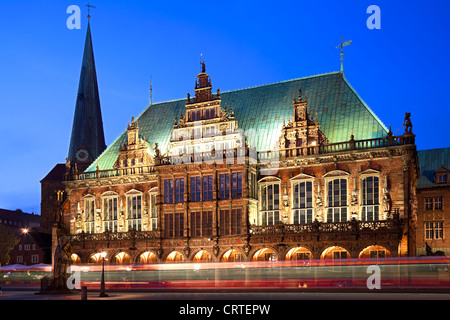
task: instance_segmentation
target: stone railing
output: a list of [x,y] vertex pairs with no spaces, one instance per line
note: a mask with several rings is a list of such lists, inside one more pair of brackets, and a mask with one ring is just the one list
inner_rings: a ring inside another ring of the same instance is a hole
[[66,174],[66,180],[79,180],[98,179],[102,178],[115,177],[140,174],[151,173],[155,172],[154,167],[152,166],[139,166],[135,167],[130,167],[117,169],[103,170],[99,170],[91,171],[75,174]]
[[398,220],[394,218],[394,219],[371,221],[361,221],[353,219],[347,222],[330,222],[324,223],[316,221],[308,224],[282,224],[258,226],[250,226],[250,235],[266,235],[307,233],[330,233],[334,232],[338,233],[366,231],[376,231],[391,230],[393,231],[398,230]]
[[92,233],[81,233],[68,236],[70,242],[82,242],[87,241],[85,242],[97,241],[101,242],[106,241],[120,241],[133,240],[131,241],[138,240],[148,240],[155,239],[159,238],[159,231],[131,231],[127,232],[114,232]]
[[415,135],[409,133],[399,136],[393,136],[391,132],[387,137],[362,140],[354,140],[353,137],[347,141],[335,143],[325,143],[318,146],[304,146],[292,148],[287,148],[279,151],[277,150],[273,150],[258,152],[258,160],[262,161],[267,160],[277,160],[280,158],[316,155],[350,151],[355,150],[360,150],[376,148],[380,148],[394,146],[406,145],[415,143]]

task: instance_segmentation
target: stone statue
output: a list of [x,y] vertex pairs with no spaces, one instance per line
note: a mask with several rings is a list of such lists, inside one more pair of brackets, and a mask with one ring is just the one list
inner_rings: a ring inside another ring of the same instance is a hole
[[155,157],[160,157],[160,151],[158,147],[158,143],[155,143],[155,150],[154,148],[155,153]]
[[406,112],[405,114],[405,118],[403,124],[405,127],[405,133],[412,133],[412,123],[410,119],[411,115],[411,113]]
[[203,60],[201,63],[200,61],[202,68],[202,73],[205,73],[206,71],[205,64]]

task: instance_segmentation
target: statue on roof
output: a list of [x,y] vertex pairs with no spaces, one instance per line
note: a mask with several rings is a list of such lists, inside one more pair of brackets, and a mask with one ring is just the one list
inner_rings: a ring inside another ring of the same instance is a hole
[[205,62],[203,61],[199,63],[201,64],[202,67],[202,73],[206,73]]
[[412,133],[412,123],[410,119],[411,115],[411,113],[406,112],[405,114],[405,118],[403,124],[405,127],[405,133]]

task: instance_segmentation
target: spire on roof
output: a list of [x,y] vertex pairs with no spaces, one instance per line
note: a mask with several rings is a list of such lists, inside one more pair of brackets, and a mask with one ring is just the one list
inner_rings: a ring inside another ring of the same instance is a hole
[[88,21],[83,57],[79,81],[78,92],[77,96],[71,137],[68,157],[70,161],[74,162],[83,163],[82,167],[86,166],[94,161],[106,148],[101,111],[98,88],[95,64],[93,50],[91,33],[89,19]]

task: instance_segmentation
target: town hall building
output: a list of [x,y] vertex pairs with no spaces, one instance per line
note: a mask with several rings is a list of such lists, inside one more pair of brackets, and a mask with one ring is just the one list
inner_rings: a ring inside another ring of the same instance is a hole
[[184,99],[150,104],[140,115],[124,120],[124,131],[110,146],[105,146],[90,27],[88,27],[69,152],[60,180],[46,187],[45,194],[59,192],[51,201],[43,198],[43,205],[50,209],[42,212],[43,221],[56,223],[70,242],[72,263],[97,263],[101,261],[101,252],[106,252],[108,263],[117,264],[332,259],[354,259],[415,256],[415,227],[417,211],[416,189],[419,173],[415,139],[409,113],[402,119],[392,119],[393,123],[404,124],[404,132],[395,136],[365,103],[348,82],[342,71],[289,80],[245,89],[222,92],[213,85],[213,70],[207,72],[205,63],[201,62],[192,92]]

